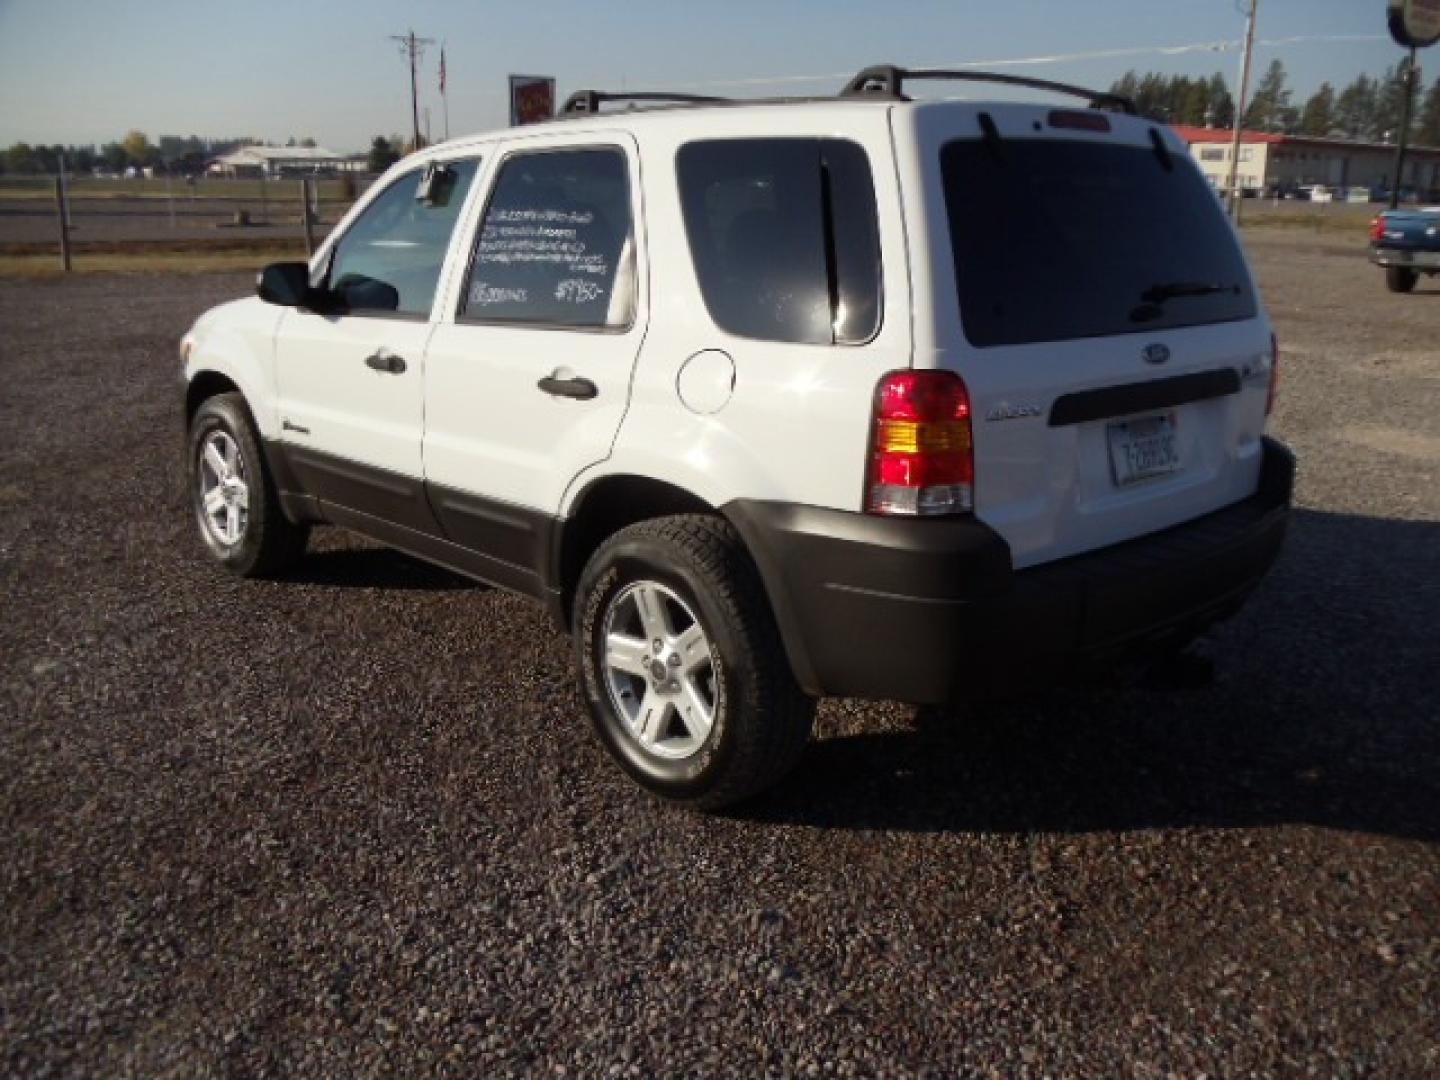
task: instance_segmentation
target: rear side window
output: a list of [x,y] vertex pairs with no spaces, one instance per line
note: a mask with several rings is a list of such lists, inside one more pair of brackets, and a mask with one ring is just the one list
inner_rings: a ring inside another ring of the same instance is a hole
[[677,171],[688,240],[707,309],[718,327],[737,336],[773,341],[818,344],[862,343],[874,336],[881,318],[881,272],[874,188],[868,159],[859,145],[840,139],[746,139],[693,142],[679,149]]
[[1154,150],[1098,142],[999,139],[954,141],[941,148],[941,165],[965,338],[978,347],[1056,341],[1167,329],[1254,318],[1258,307],[1246,265],[1218,201],[1199,172],[1178,154],[1167,165]]
[[525,154],[508,159],[500,170],[476,244],[461,313],[463,319],[591,328],[621,328],[632,323],[636,284],[631,205],[627,159],[619,149],[586,149]]
[[445,254],[459,213],[478,168],[477,160],[452,161],[431,171],[429,190],[421,191],[425,170],[417,170],[400,176],[366,208],[336,244],[329,270],[329,286],[342,297],[350,312],[428,317]]

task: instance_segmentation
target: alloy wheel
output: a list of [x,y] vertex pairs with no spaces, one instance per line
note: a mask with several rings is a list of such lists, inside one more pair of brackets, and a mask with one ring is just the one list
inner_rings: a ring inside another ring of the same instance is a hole
[[671,589],[655,581],[643,580],[629,584],[611,599],[602,622],[602,666],[610,700],[630,735],[646,752],[672,760],[686,759],[699,751],[711,733],[719,700],[718,674],[709,639],[694,611]]

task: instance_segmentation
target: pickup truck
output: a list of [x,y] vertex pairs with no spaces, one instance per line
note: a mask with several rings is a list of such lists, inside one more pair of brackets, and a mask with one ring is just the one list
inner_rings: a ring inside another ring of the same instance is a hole
[[1373,220],[1371,231],[1371,261],[1385,269],[1388,288],[1393,292],[1408,293],[1412,291],[1421,273],[1432,276],[1440,272],[1440,207],[1385,211]]

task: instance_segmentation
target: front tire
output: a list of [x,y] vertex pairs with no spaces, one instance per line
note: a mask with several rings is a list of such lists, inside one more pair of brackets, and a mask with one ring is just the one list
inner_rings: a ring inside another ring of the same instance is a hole
[[633,779],[660,798],[702,809],[714,809],[745,799],[778,781],[794,765],[810,736],[815,704],[796,685],[759,576],[735,531],[722,518],[685,514],[642,522],[617,532],[598,549],[581,576],[575,602],[576,649],[587,703],[602,744]]
[[1386,267],[1386,276],[1387,286],[1390,291],[1403,294],[1412,292],[1418,281],[1418,272],[1408,267]]
[[303,555],[308,538],[308,527],[294,524],[285,517],[243,397],[236,392],[213,396],[200,405],[191,422],[187,450],[187,482],[192,508],[203,541],[211,556],[237,575],[244,577],[274,576],[289,568]]

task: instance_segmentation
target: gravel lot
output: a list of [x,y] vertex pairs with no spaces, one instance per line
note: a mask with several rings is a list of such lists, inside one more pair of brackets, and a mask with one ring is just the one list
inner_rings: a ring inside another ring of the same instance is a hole
[[1342,240],[1264,229],[1249,237],[1286,354],[1278,430],[1302,455],[1298,510],[1283,562],[1244,612],[1205,642],[1219,669],[1213,685],[1177,694],[1118,676],[1025,702],[940,713],[836,701],[823,707],[820,736],[789,785],[729,818],[701,818],[651,804],[619,777],[587,733],[564,642],[534,607],[334,532],[318,535],[303,571],[285,583],[231,582],[202,561],[177,482],[176,339],[202,308],[248,288],[245,275],[0,282],[0,657],[0,1072],[21,1073],[657,1072],[1127,1074],[1436,1075],[1440,1067],[1440,400],[1440,282],[1398,298]]

